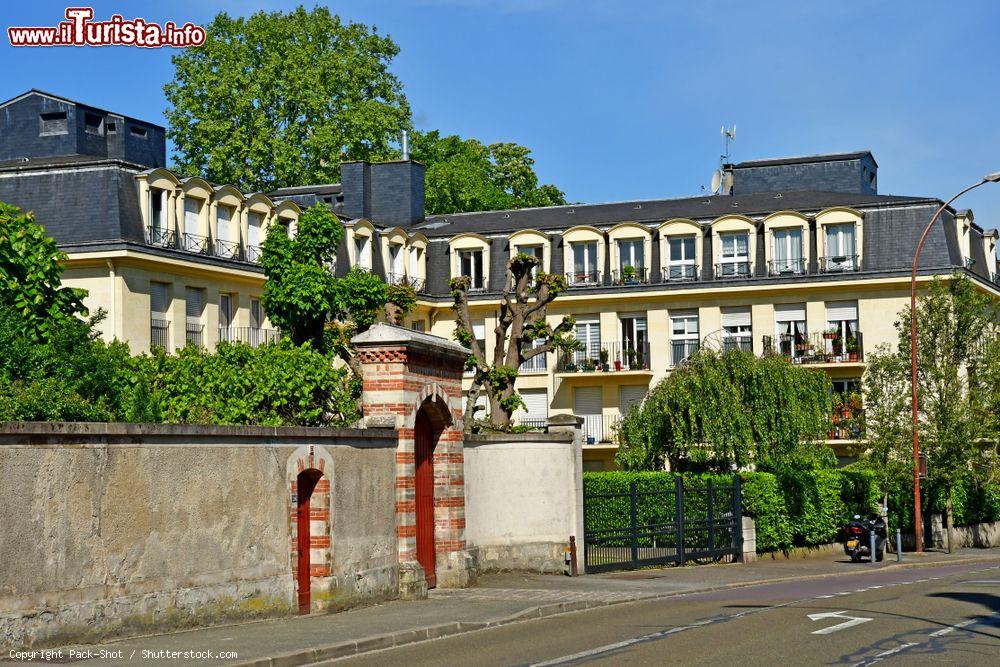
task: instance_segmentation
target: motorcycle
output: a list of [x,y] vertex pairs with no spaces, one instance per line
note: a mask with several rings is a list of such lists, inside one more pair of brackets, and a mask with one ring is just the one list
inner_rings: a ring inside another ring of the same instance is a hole
[[[855,515],[853,520],[845,527],[845,541],[844,548],[845,554],[851,558],[852,562],[859,562],[864,555],[880,562],[884,559],[887,536],[887,531],[885,521],[881,516],[863,519],[859,515]],[[871,554],[871,537],[873,533],[875,537],[875,555]]]

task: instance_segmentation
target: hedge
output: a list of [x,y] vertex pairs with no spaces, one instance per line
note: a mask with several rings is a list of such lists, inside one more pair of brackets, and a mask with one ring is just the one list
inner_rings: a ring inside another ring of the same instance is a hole
[[[755,518],[757,550],[763,552],[787,549],[796,546],[813,546],[836,541],[839,531],[854,514],[870,514],[877,511],[878,501],[873,484],[873,476],[861,471],[829,470],[805,470],[778,474],[752,472],[741,474],[743,514]],[[615,472],[584,473],[584,486],[587,493],[627,493],[630,483],[635,482],[639,491],[673,490],[677,475],[666,472]],[[732,475],[691,474],[683,476],[686,486],[703,487],[709,479],[719,486],[731,484]],[[639,523],[654,523],[663,516],[672,517],[674,508],[637,507]],[[629,508],[624,498],[616,507],[613,499],[601,499],[605,511],[628,517]],[[587,505],[590,509],[595,501],[590,500]]]

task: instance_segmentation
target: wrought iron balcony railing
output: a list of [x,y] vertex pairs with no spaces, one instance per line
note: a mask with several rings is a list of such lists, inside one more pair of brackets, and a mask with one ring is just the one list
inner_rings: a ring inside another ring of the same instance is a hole
[[577,415],[583,419],[582,431],[583,440],[585,444],[611,443],[615,442],[615,437],[622,418],[621,414],[606,414],[594,415],[582,414],[584,415]]
[[151,245],[163,247],[168,247],[172,248],[176,246],[176,237],[173,230],[166,229],[158,227],[147,227],[147,242]]
[[209,237],[188,233],[183,234],[183,249],[190,252],[207,255],[211,255],[211,245]]
[[408,285],[416,292],[422,292],[424,288],[424,280],[403,274],[393,273],[389,272],[388,275],[389,284],[394,285]]
[[221,240],[216,240],[215,249],[216,256],[227,259],[240,259],[240,245],[236,242]]
[[762,339],[764,354],[777,354],[787,357],[795,363],[809,364],[826,363],[851,363],[864,361],[863,333],[859,332],[850,334],[845,337],[838,333],[823,333],[803,335],[783,334],[776,339],[772,336],[764,336]]
[[530,373],[545,372],[547,369],[547,353],[543,353],[535,356],[521,364],[519,368],[519,373]]
[[646,371],[650,370],[650,347],[648,342],[635,345],[629,342],[621,343],[609,343],[588,345],[582,350],[566,353],[561,356],[557,364],[556,371],[565,373],[570,372],[608,372],[635,371],[639,370]]
[[694,281],[698,279],[698,273],[696,264],[672,264],[665,267],[661,268],[661,282]]
[[594,271],[577,272],[567,273],[566,278],[567,282],[570,287],[588,287],[599,286],[601,282],[601,272],[594,269]]
[[749,278],[751,275],[751,267],[749,261],[735,261],[733,262],[725,262],[716,264],[714,268],[714,275],[716,279],[730,279]]
[[247,261],[253,263],[260,263],[262,255],[262,250],[261,246],[255,245],[247,245]]
[[649,272],[648,268],[644,267],[630,267],[611,271],[612,284],[630,286],[644,284],[648,284]]
[[151,347],[159,347],[170,350],[169,321],[155,318],[151,320]]
[[204,345],[203,337],[204,327],[203,325],[196,325],[189,323],[186,326],[186,341],[200,347]]
[[281,330],[273,329],[265,329],[257,327],[219,327],[219,342],[234,342],[245,343],[255,348],[264,345],[280,341],[282,334]]
[[722,339],[722,346],[723,352],[728,352],[734,350],[739,350],[751,353],[753,352],[752,339],[750,335],[741,335],[737,336],[727,336]]
[[802,258],[795,259],[771,260],[768,263],[768,273],[773,276],[780,275],[793,275],[804,274],[807,272],[805,260]]
[[843,256],[829,256],[820,258],[820,271],[823,273],[841,273],[858,271],[860,267],[859,255],[845,255]]

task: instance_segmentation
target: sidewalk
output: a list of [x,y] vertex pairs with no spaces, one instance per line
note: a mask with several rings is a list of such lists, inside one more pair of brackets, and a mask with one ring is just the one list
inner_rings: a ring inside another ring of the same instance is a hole
[[749,564],[712,565],[612,573],[577,577],[513,573],[484,575],[474,588],[433,590],[428,600],[415,602],[394,602],[340,613],[243,623],[133,639],[75,649],[122,651],[122,659],[112,660],[93,659],[80,661],[87,665],[134,665],[136,661],[157,662],[156,656],[143,658],[143,651],[188,651],[235,652],[238,657],[227,659],[186,658],[174,656],[160,658],[174,667],[185,665],[258,665],[262,667],[287,667],[526,620],[537,617],[637,600],[772,582],[858,574],[883,570],[973,561],[1000,561],[1000,549],[985,550],[969,549],[950,555],[938,553],[904,554],[904,563],[897,564],[890,553],[882,564],[852,564],[840,554],[823,553],[809,558],[792,560],[764,558]]

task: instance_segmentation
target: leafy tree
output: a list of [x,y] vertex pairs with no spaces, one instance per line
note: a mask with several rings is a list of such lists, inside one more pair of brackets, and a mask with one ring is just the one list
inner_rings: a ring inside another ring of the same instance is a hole
[[170,137],[176,148],[177,168],[190,175],[202,175],[215,182],[231,183],[247,191],[266,191],[277,187],[338,181],[340,158],[378,160],[394,157],[392,144],[409,125],[410,111],[400,82],[389,68],[399,49],[395,43],[364,24],[345,22],[322,6],[307,10],[300,6],[288,13],[259,11],[247,18],[218,14],[208,27],[204,46],[186,50],[172,58],[176,76],[164,89],[171,107],[166,111]]
[[[492,355],[488,357],[487,352],[474,337],[468,295],[471,280],[468,275],[452,279],[450,283],[457,319],[455,339],[472,350],[467,365],[474,372],[465,410],[464,421],[468,430],[474,427],[476,403],[483,390],[489,397],[491,427],[509,431],[512,414],[524,403],[514,389],[520,365],[539,355],[555,350],[577,349],[580,345],[572,334],[576,321],[570,316],[565,316],[555,328],[551,327],[546,320],[547,307],[567,286],[564,277],[539,271],[532,275],[540,260],[520,252],[508,262],[511,279],[501,295]],[[532,347],[535,341],[543,341],[540,345]]]
[[85,291],[61,286],[62,262],[67,257],[59,249],[54,240],[46,236],[44,228],[36,222],[33,213],[23,213],[17,208],[0,201],[0,306],[10,309],[20,315],[22,327],[42,338],[48,338],[64,321],[88,313],[82,302]]
[[429,214],[482,211],[558,205],[566,203],[563,193],[553,185],[539,185],[530,149],[515,143],[495,143],[487,146],[474,139],[463,139],[455,135],[445,136],[435,131],[413,133],[411,157],[426,164],[426,184],[425,207]]
[[387,290],[386,311],[386,320],[398,325],[402,325],[407,314],[411,312],[416,303],[416,290],[410,282],[404,281],[388,286]]
[[829,428],[831,416],[830,380],[823,371],[793,365],[777,355],[758,358],[749,353],[734,350],[721,354],[708,349],[695,354],[652,389],[642,404],[626,413],[620,425],[617,461],[625,470],[656,470],[668,463],[671,470],[681,472],[705,470],[722,472],[753,467],[763,471],[778,471],[792,468],[829,466],[836,461],[831,450],[817,442]]

